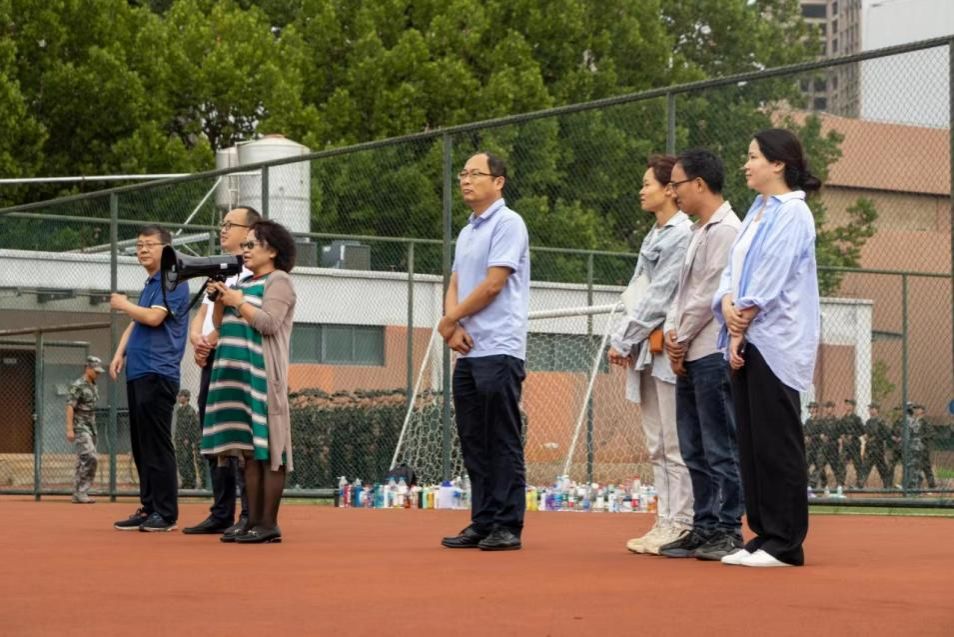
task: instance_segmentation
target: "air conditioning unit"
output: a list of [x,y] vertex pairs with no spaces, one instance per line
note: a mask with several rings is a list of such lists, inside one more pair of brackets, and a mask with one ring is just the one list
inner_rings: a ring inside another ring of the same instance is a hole
[[334,241],[328,245],[322,247],[320,267],[355,270],[370,270],[370,246],[354,241]]

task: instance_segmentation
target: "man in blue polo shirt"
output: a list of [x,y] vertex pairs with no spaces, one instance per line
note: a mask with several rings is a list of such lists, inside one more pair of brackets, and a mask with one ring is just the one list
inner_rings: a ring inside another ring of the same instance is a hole
[[525,507],[525,470],[519,406],[525,371],[530,276],[529,237],[523,219],[506,205],[501,193],[507,179],[504,162],[489,153],[478,153],[469,159],[458,176],[462,197],[473,212],[458,238],[452,274],[445,300],[445,314],[437,328],[448,346],[459,353],[453,377],[453,396],[463,459],[472,483],[472,523],[457,535],[443,538],[442,545],[449,548],[479,548],[483,550],[520,550]]
[[122,336],[109,368],[112,379],[117,379],[125,363],[132,452],[139,477],[141,507],[131,516],[114,524],[117,530],[137,530],[151,532],[175,530],[178,516],[177,493],[177,466],[171,432],[173,412],[180,381],[180,363],[184,353],[188,326],[189,291],[187,286],[181,285],[164,296],[160,276],[161,255],[164,246],[171,244],[171,234],[159,225],[147,225],[140,230],[136,245],[138,260],[149,275],[137,304],[129,301],[124,294],[112,293],[110,304],[113,310],[126,313],[132,320]]

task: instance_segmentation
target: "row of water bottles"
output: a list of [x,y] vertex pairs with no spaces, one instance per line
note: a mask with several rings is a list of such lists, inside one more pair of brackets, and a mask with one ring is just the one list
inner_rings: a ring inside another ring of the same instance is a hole
[[657,500],[655,488],[651,485],[643,485],[638,477],[627,483],[602,485],[595,483],[575,483],[567,475],[557,477],[553,484],[547,487],[529,487],[527,491],[527,511],[577,511],[581,512],[602,511],[614,513],[625,512],[656,512]]
[[387,483],[365,486],[360,479],[355,479],[354,483],[349,483],[345,476],[340,477],[335,495],[335,506],[341,508],[407,508],[430,509],[469,509],[471,505],[471,485],[468,475],[445,481],[440,485],[408,485],[404,478],[397,480],[390,478]]

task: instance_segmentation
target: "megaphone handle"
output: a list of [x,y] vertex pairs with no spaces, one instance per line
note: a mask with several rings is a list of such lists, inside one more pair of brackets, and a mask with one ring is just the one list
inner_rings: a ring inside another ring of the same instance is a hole
[[198,301],[202,298],[205,293],[208,286],[209,281],[207,278],[196,295],[194,296],[187,309],[187,315],[195,307]]

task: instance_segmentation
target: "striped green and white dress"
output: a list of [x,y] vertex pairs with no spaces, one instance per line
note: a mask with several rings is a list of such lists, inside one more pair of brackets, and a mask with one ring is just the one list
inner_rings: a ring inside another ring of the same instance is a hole
[[[262,335],[244,320],[235,308],[226,307],[224,311],[207,400],[201,447],[202,453],[208,455],[250,453],[254,459],[268,461],[269,455],[267,416],[267,377],[262,345]],[[261,307],[267,275],[257,279],[248,276],[234,286],[242,291],[245,301],[257,308]]]

